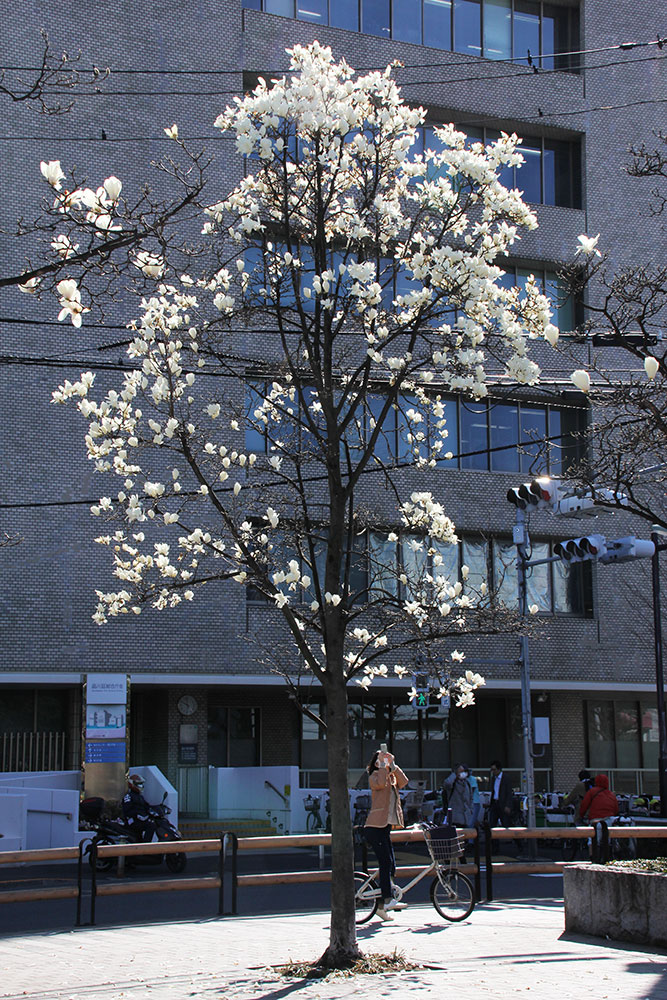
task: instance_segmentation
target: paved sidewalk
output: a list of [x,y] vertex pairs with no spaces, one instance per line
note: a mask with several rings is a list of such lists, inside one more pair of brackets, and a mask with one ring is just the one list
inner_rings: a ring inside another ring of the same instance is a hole
[[524,996],[542,1000],[609,1000],[667,1000],[667,953],[564,934],[562,902],[541,901],[480,904],[469,919],[460,924],[446,924],[430,906],[414,906],[397,914],[392,924],[382,924],[377,918],[358,929],[363,950],[390,953],[396,949],[424,966],[418,970],[382,976],[335,977],[324,981],[285,979],[273,967],[288,960],[315,959],[328,942],[328,915],[323,912],[106,928],[84,928],[66,932],[13,936],[0,940],[0,1000],[218,1000],[284,1000],[293,994],[303,1000],[402,998],[408,993],[413,997],[464,1000]]

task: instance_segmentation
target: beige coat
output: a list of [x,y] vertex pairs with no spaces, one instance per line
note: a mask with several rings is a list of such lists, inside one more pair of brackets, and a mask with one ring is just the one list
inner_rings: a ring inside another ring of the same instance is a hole
[[369,782],[372,798],[371,809],[366,820],[365,826],[381,828],[388,825],[391,800],[392,796],[396,797],[397,814],[399,819],[399,825],[403,827],[403,818],[398,789],[402,789],[407,785],[409,780],[402,770],[396,766],[392,772],[383,766],[369,774]]

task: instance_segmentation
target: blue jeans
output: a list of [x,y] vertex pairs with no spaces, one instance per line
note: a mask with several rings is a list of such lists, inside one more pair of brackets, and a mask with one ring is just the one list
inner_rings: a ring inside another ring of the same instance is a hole
[[380,828],[366,826],[363,831],[367,841],[372,846],[377,858],[379,869],[379,877],[381,893],[385,901],[392,899],[391,879],[396,870],[394,851],[390,836],[391,825]]

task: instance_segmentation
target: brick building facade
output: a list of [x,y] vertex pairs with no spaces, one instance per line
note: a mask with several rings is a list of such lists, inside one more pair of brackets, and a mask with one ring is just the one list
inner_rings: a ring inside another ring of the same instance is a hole
[[[431,25],[429,0],[397,0],[391,21],[383,5],[308,2],[217,0],[82,4],[64,0],[52,9],[32,0],[20,8],[4,3],[3,67],[34,65],[39,53],[39,27],[45,27],[55,48],[81,49],[83,62],[112,68],[99,94],[82,95],[67,116],[41,117],[30,104],[4,104],[2,229],[36,214],[40,159],[79,165],[94,185],[113,172],[129,187],[145,178],[149,161],[167,151],[163,128],[173,122],[215,155],[215,179],[221,194],[238,180],[244,164],[211,126],[218,113],[260,74],[272,75],[287,67],[286,46],[317,39],[360,69],[401,61],[397,76],[407,99],[426,107],[430,124],[452,121],[473,133],[517,130],[539,159],[542,193],[537,195],[538,231],[524,235],[511,266],[551,274],[573,251],[579,233],[599,233],[616,267],[654,258],[652,225],[640,214],[649,186],[624,174],[628,146],[651,141],[651,130],[660,126],[665,89],[664,61],[618,52],[619,42],[652,39],[663,26],[628,0],[546,4],[507,2],[500,50],[493,49],[492,4],[452,1],[449,37],[440,21],[439,49],[416,43],[409,8]],[[109,577],[103,555],[92,541],[99,530],[86,509],[100,492],[83,452],[82,427],[72,413],[49,404],[56,383],[78,376],[92,357],[118,361],[123,329],[85,327],[78,333],[57,324],[50,302],[37,314],[16,290],[3,291],[2,419],[3,435],[3,530],[23,537],[20,546],[0,550],[4,573],[1,614],[0,731],[63,729],[68,735],[67,763],[78,762],[77,722],[82,674],[92,671],[128,672],[132,680],[132,761],[159,764],[175,783],[183,766],[297,763],[306,772],[323,769],[321,734],[305,724],[278,679],[257,664],[249,638],[276,629],[276,614],[229,582],[180,609],[98,627],[91,622],[95,591]],[[591,568],[588,608],[546,611],[531,646],[534,713],[551,719],[551,743],[536,764],[540,783],[565,789],[583,764],[614,771],[617,787],[653,786],[657,741],[653,644],[647,565]],[[465,757],[475,770],[497,755],[519,772],[522,750],[517,724],[519,681],[516,638],[506,637],[464,646],[488,681],[476,708],[424,726],[408,711],[404,685],[394,682],[353,698],[353,763],[359,768],[378,737],[380,716],[412,768],[444,772],[453,758]],[[444,467],[428,474],[424,484],[440,498],[463,537],[511,540],[513,512],[504,495],[524,478],[520,471]],[[557,45],[558,59],[542,46],[543,62],[534,73],[519,51],[502,50],[508,38],[520,45],[522,23]],[[545,377],[552,391],[532,397],[536,405],[586,406],[552,359]],[[541,512],[530,519],[533,539],[546,543],[591,529]],[[601,514],[594,530],[615,537],[648,530],[623,514]],[[185,762],[178,740],[181,725],[197,725],[197,746]],[[22,260],[20,241],[7,241],[3,267]],[[360,31],[348,20],[352,7],[361,11]],[[178,707],[184,694],[193,696],[187,716]]]

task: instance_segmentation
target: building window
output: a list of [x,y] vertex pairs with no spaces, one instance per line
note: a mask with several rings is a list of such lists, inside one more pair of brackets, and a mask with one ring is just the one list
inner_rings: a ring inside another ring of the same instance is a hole
[[579,8],[553,5],[535,0],[243,0],[243,6],[321,25],[329,25],[374,35],[496,60],[503,60],[553,70],[578,71],[578,61],[568,54],[579,47]]
[[[525,162],[515,167],[505,167],[500,173],[499,178],[504,187],[522,190],[524,201],[535,204],[548,204],[561,207],[581,208],[581,143],[577,140],[558,140],[517,134],[523,139],[519,149]],[[456,126],[467,135],[469,144],[480,142],[487,145],[500,137],[500,131],[490,128],[464,125]],[[422,127],[419,138],[413,147],[414,154],[429,150],[438,151],[442,146],[434,132],[435,124]]]
[[655,703],[630,699],[616,700],[596,699],[586,701],[584,705],[587,742],[587,763],[590,770],[603,772],[609,769],[631,770],[657,767],[659,741]]
[[256,766],[260,765],[260,709],[251,707],[215,705],[209,702],[208,715],[208,765],[219,767],[233,767]]

